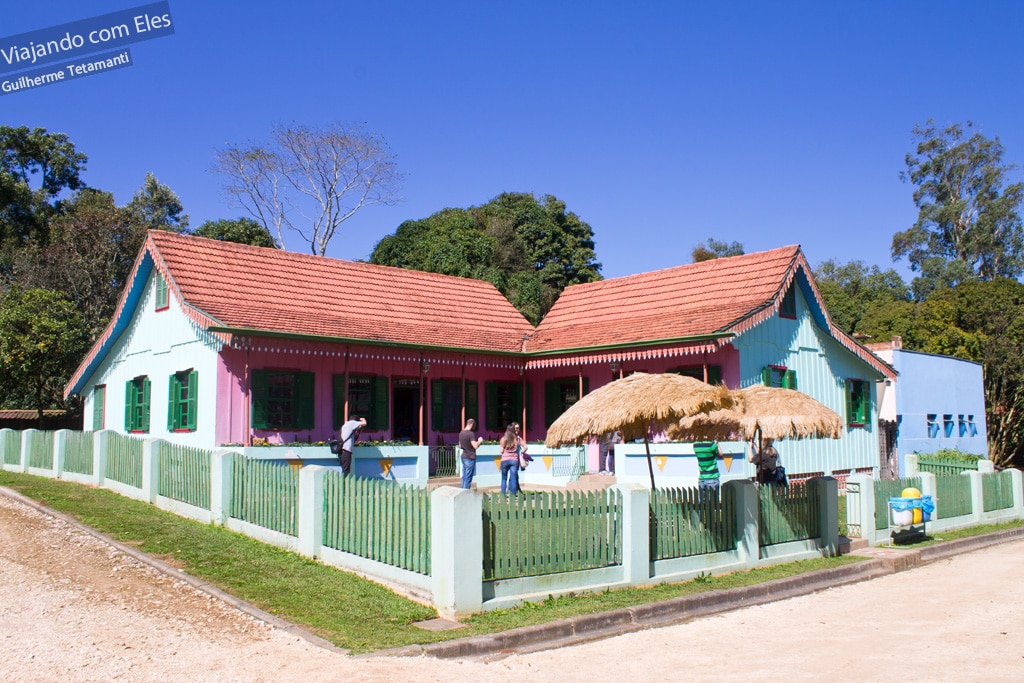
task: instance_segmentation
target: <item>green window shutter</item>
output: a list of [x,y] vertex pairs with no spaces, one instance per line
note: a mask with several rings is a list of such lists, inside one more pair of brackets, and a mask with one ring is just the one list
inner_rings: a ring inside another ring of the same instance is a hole
[[125,418],[124,427],[126,432],[134,431],[134,424],[135,386],[134,381],[128,380],[125,386]]
[[548,429],[558,416],[560,408],[559,401],[559,392],[560,382],[556,380],[549,380],[545,382],[544,392],[545,398],[544,412],[545,416],[545,427]]
[[372,421],[370,424],[370,428],[376,431],[381,430],[387,430],[389,423],[389,393],[390,383],[388,377],[377,376],[372,379],[373,407]]
[[846,415],[847,420],[847,424],[853,424],[857,422],[856,409],[853,399],[853,382],[850,380],[845,380]]
[[869,423],[871,412],[871,393],[870,384],[867,382],[862,382],[861,387],[860,416],[860,423],[865,424]]
[[762,370],[762,382],[764,385],[769,387],[772,386],[772,368],[769,366],[765,366]]
[[94,387],[93,393],[92,428],[95,432],[104,428],[105,389],[105,386]]
[[496,431],[499,429],[497,425],[498,419],[498,407],[497,403],[498,399],[498,385],[494,382],[486,382],[485,385],[485,429],[489,431]]
[[332,426],[334,431],[339,431],[344,421],[344,407],[347,394],[347,388],[345,385],[345,375],[337,375],[333,375],[332,408]]
[[589,393],[589,377],[583,377],[582,390],[582,395],[579,397],[581,398]]
[[479,400],[478,383],[475,381],[465,382],[465,414],[467,419],[472,418],[479,424]]
[[312,429],[315,425],[315,374],[308,372],[299,372],[294,374],[295,408],[295,422],[292,426],[297,429]]
[[268,401],[269,387],[269,377],[267,371],[263,370],[255,370],[252,372],[251,387],[251,394],[250,398],[252,407],[252,428],[259,429],[267,428]]
[[432,380],[430,385],[431,387],[431,423],[433,431],[443,431],[443,412],[444,400],[443,381],[439,380]]
[[178,375],[173,374],[169,377],[168,386],[168,391],[167,430],[172,433],[179,425],[180,391],[181,387]]
[[143,379],[143,397],[142,422],[140,429],[144,432],[148,433],[150,429],[150,417],[151,395],[151,384],[149,378],[147,377]]
[[785,388],[796,390],[797,386],[796,371],[791,369],[787,369],[784,374],[782,384],[784,389]]
[[188,393],[187,410],[188,412],[184,427],[193,431],[197,429],[198,384],[198,375],[197,371],[191,371],[188,376]]

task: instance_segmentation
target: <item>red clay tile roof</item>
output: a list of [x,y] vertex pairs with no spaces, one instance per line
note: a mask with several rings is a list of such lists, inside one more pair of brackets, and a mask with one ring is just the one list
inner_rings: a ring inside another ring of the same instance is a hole
[[528,351],[544,351],[649,342],[733,331],[737,323],[771,303],[788,282],[787,277],[800,252],[799,246],[788,246],[767,251],[685,265],[647,273],[572,286],[566,289],[530,338]]
[[256,247],[159,231],[150,231],[146,248],[152,250],[159,270],[169,277],[170,288],[204,327],[217,326],[287,334],[354,339],[416,345],[509,352],[521,352],[523,336],[534,330],[530,324],[492,284],[482,281]]

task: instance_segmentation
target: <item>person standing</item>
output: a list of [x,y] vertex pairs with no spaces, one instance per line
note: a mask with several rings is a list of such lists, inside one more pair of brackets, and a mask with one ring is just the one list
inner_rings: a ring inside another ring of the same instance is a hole
[[778,477],[779,455],[773,444],[773,439],[766,437],[763,441],[763,445],[759,450],[753,440],[751,443],[751,453],[748,460],[754,464],[756,468],[756,478],[759,483],[770,485],[776,483]]
[[520,465],[519,452],[519,438],[513,425],[509,425],[499,443],[501,450],[500,468],[501,484],[501,493],[517,494],[519,490],[518,481],[518,474]]
[[467,419],[463,430],[460,432],[458,440],[461,451],[462,472],[461,481],[461,488],[470,490],[472,481],[475,475],[475,471],[476,451],[483,442],[483,437],[477,438],[474,431],[476,423],[474,418]]
[[697,459],[699,474],[698,486],[699,490],[714,490],[720,487],[720,474],[718,464],[719,449],[717,442],[696,442],[693,446]]
[[343,475],[347,476],[351,473],[352,459],[352,453],[356,442],[360,433],[367,423],[365,418],[352,415],[347,422],[343,424],[340,430],[340,448],[338,456]]
[[614,458],[614,448],[616,444],[621,442],[621,432],[616,430],[605,434],[602,438],[599,448],[599,474],[607,474],[614,475],[615,471]]

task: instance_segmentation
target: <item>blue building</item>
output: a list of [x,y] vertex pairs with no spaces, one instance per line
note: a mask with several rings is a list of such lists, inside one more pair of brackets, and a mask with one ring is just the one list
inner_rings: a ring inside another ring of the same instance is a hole
[[894,337],[891,342],[869,345],[870,349],[899,373],[892,385],[885,381],[879,383],[878,392],[880,397],[879,422],[883,453],[888,453],[892,475],[905,476],[905,455],[913,453],[932,453],[945,449],[954,449],[987,457],[987,437],[983,375],[983,365],[972,361],[902,349],[900,337]]

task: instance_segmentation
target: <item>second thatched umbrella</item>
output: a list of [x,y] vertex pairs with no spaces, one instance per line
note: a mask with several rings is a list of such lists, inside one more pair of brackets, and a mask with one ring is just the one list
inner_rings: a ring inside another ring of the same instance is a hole
[[684,440],[720,440],[739,439],[756,441],[760,450],[762,439],[841,438],[844,423],[839,415],[811,397],[796,390],[757,385],[733,391],[734,407],[685,418],[666,430],[669,438]]
[[580,443],[609,432],[621,431],[625,441],[644,440],[652,486],[654,489],[654,477],[649,445],[650,435],[677,423],[684,417],[731,406],[734,402],[730,393],[724,386],[712,386],[693,378],[674,374],[657,374],[637,373],[598,388],[575,403],[552,424],[547,433],[546,446],[553,447],[566,443]]

